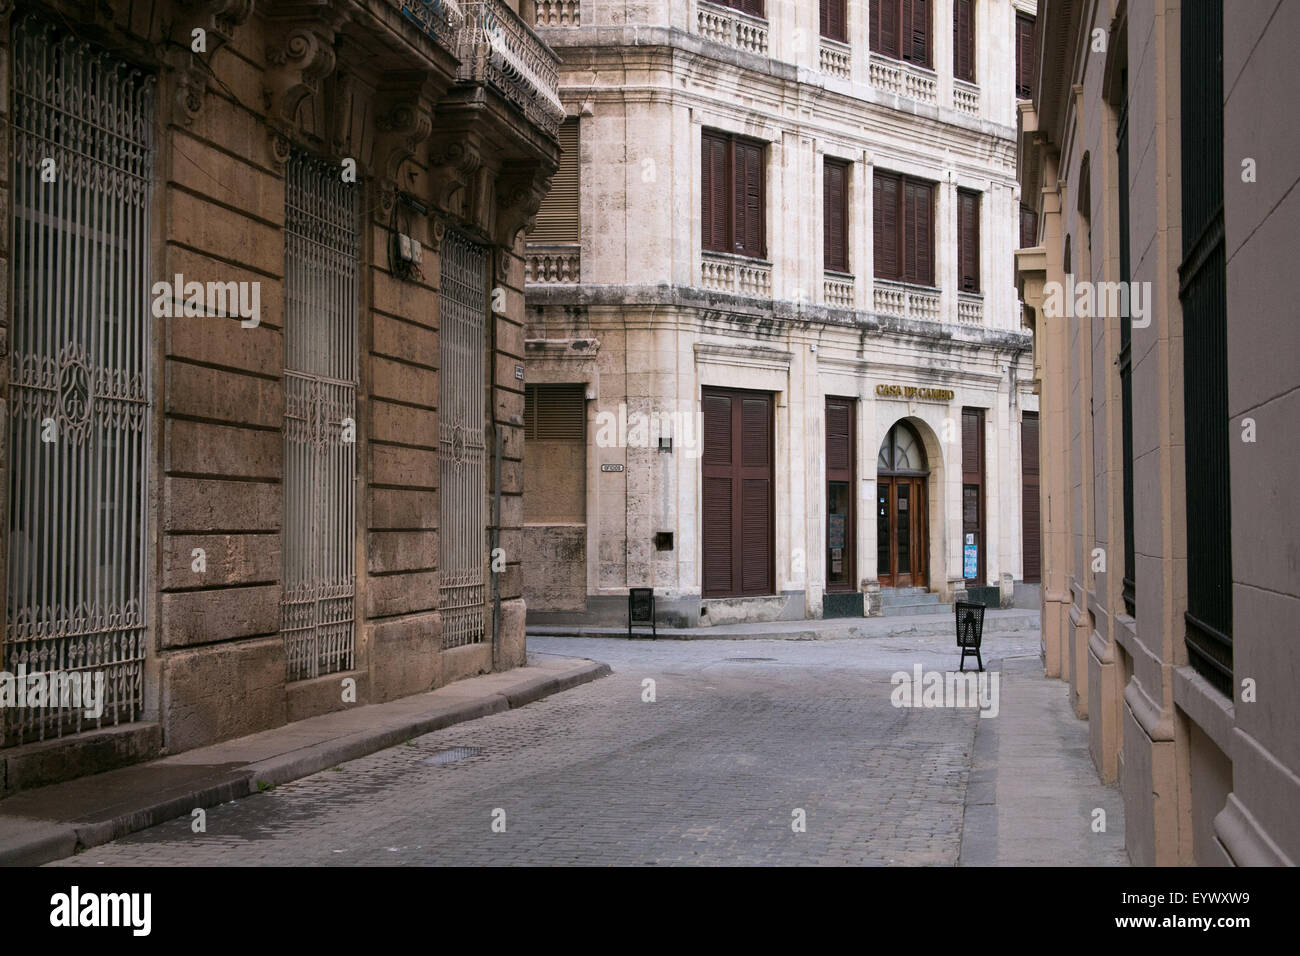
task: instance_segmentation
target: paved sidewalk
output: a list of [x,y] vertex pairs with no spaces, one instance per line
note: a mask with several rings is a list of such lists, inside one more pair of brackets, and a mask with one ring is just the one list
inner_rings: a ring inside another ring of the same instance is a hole
[[[1039,657],[1008,657],[991,665],[1001,671],[999,717],[977,720],[958,866],[1129,866],[1125,844],[1122,794],[1117,786],[1102,784],[1089,753],[1088,723],[1073,716],[1065,682],[1044,677]],[[1104,811],[1105,832],[1093,830],[1098,810]]]
[[[889,617],[851,618],[743,623],[692,628],[658,628],[657,638],[676,640],[835,640],[867,638],[953,635],[955,631],[954,613],[948,606],[943,613]],[[988,609],[985,615],[985,633],[1009,633],[1040,630],[1040,609]],[[529,625],[527,631],[528,637],[627,637],[627,627],[598,627],[578,625]],[[649,628],[638,627],[633,630],[633,639],[652,639]]]
[[360,758],[451,725],[510,710],[609,674],[610,666],[585,659],[530,656],[526,667],[463,680],[429,692],[382,704],[365,705],[292,723],[272,730],[97,775],[19,793],[0,802],[0,865],[40,865],[192,812],[195,808],[208,808]]

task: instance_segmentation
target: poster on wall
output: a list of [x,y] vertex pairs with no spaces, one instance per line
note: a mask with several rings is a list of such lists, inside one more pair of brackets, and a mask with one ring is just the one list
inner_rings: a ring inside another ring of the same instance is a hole
[[977,558],[978,546],[972,543],[968,543],[964,545],[963,576],[966,579],[974,579],[977,575],[978,562]]

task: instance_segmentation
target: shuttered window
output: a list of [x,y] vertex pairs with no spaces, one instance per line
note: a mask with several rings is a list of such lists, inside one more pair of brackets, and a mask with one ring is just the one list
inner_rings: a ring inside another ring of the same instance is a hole
[[980,288],[980,227],[979,222],[980,200],[979,193],[962,189],[958,191],[958,240],[959,290],[965,292],[978,292]]
[[930,40],[931,0],[870,0],[870,47],[873,52],[927,68],[931,66]]
[[579,184],[579,121],[574,117],[565,120],[559,129],[560,165],[552,181],[551,190],[543,200],[537,212],[534,229],[526,236],[530,243],[576,243],[580,241]]
[[855,485],[854,401],[850,399],[827,397],[825,404],[826,436],[827,525],[826,583],[828,590],[853,590],[856,583],[855,557],[856,513],[853,490]]
[[874,271],[877,278],[934,286],[933,199],[933,183],[889,173],[876,172],[873,178],[873,221]]
[[1040,501],[1039,426],[1038,412],[1024,412],[1022,422],[1021,449],[1022,477],[1022,500],[1023,580],[1027,583],[1041,583],[1041,524]]
[[954,76],[959,79],[975,83],[975,39],[974,0],[953,0],[953,54]]
[[703,586],[704,597],[763,595],[774,593],[773,522],[773,403],[771,394],[733,390],[703,389],[702,524]]
[[765,254],[765,195],[764,144],[708,130],[702,134],[702,174],[701,193],[702,245],[705,250],[762,258]]
[[962,452],[963,512],[962,516],[963,544],[973,543],[977,548],[976,574],[973,580],[982,584],[985,579],[984,571],[986,546],[983,533],[984,435],[984,408],[962,408]]
[[841,42],[847,42],[847,0],[820,0],[820,33],[822,37]]
[[848,200],[847,187],[849,164],[842,161],[827,159],[824,166],[823,196],[824,254],[824,267],[827,271],[845,273],[850,271],[848,251]]
[[1184,410],[1187,535],[1187,583],[1186,640],[1189,663],[1218,690],[1231,697],[1233,686],[1233,632],[1230,442],[1231,424],[1228,401],[1226,274],[1223,199],[1223,0],[1186,0],[1181,12],[1181,205],[1183,249],[1179,275],[1184,344]]
[[1036,245],[1037,237],[1037,214],[1034,209],[1022,203],[1020,207],[1020,224],[1019,228],[1020,234],[1020,248],[1031,248]]
[[1016,96],[1021,99],[1031,99],[1033,94],[1033,85],[1035,69],[1034,41],[1035,17],[1017,12],[1016,21],[1015,48],[1016,54]]
[[547,384],[527,385],[525,391],[524,428],[526,440],[555,441],[574,441],[581,442],[585,440],[585,384]]

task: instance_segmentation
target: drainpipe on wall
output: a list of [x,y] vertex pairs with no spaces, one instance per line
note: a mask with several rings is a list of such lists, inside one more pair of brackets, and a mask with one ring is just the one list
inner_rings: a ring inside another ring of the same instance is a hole
[[[490,364],[491,369],[490,394],[492,398],[490,408],[494,417],[493,428],[494,437],[493,482],[493,526],[491,547],[489,557],[489,573],[491,578],[493,606],[492,617],[492,668],[494,673],[499,669],[500,649],[500,607],[499,576],[493,568],[500,544],[502,460],[503,441],[500,421],[495,421],[495,400],[497,384],[497,314],[494,306],[495,292],[494,288],[489,295],[489,319],[491,323],[490,348]],[[498,275],[504,272],[503,263],[507,252],[503,249],[498,249]]]

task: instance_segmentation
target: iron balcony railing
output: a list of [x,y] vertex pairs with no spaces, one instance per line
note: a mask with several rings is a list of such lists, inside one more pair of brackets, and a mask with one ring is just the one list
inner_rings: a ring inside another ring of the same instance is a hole
[[457,52],[460,61],[459,78],[464,81],[483,83],[491,87],[520,109],[529,121],[554,136],[566,114],[558,96],[558,57],[502,0],[463,0],[457,5],[464,18],[459,34]]
[[453,54],[456,52],[459,33],[464,22],[464,17],[456,0],[389,0],[400,8],[401,12],[424,32]]

